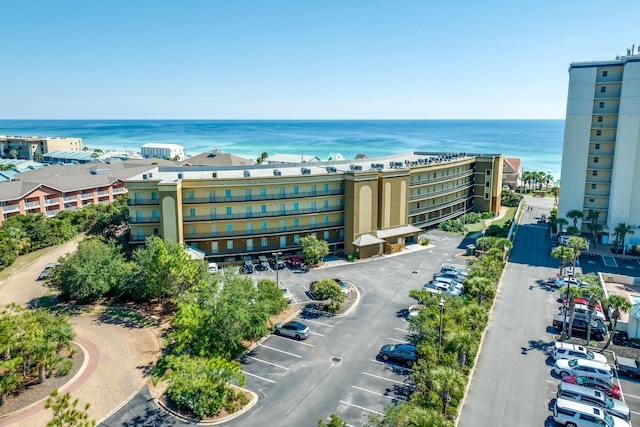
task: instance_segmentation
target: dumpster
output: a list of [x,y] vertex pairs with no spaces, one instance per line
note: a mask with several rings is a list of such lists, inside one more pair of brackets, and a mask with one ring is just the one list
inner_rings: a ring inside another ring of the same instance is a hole
[[472,244],[470,244],[466,246],[466,256],[471,256],[475,255],[476,246]]

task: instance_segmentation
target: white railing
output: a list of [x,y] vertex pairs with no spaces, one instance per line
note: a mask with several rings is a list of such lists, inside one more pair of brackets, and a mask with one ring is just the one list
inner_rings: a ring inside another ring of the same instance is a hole
[[2,209],[3,213],[7,213],[19,211],[20,209],[19,205],[5,205],[7,206],[3,206]]
[[39,201],[36,201],[32,202],[25,202],[25,208],[28,209],[36,208],[40,207],[40,203]]

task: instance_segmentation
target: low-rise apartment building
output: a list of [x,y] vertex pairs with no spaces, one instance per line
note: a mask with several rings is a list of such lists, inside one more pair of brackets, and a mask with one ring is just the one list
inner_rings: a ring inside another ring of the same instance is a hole
[[124,181],[129,194],[131,243],[143,244],[147,236],[154,235],[203,251],[211,261],[231,263],[276,252],[291,253],[298,251],[300,237],[312,235],[329,243],[331,250],[343,249],[348,253],[356,253],[361,258],[401,250],[406,242],[415,241],[422,230],[434,227],[444,220],[455,218],[471,210],[499,212],[501,196],[503,156],[498,154],[439,153],[417,152],[385,157],[338,161],[275,165],[156,167]]
[[56,150],[79,151],[83,151],[82,138],[52,137],[22,136],[0,136],[0,154],[5,157],[14,157],[20,159],[35,160],[39,160],[40,156]]

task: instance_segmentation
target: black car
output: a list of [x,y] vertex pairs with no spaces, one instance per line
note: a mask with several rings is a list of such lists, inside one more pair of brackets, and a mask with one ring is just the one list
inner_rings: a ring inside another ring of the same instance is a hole
[[[608,335],[608,330],[606,326],[602,321],[598,319],[594,319],[591,323],[591,334],[593,338],[597,340],[601,340]],[[572,335],[581,335],[586,336],[588,327],[588,323],[586,320],[574,318],[572,329]],[[561,331],[564,323],[562,316],[558,316],[553,320],[553,325]],[[568,316],[567,319],[568,322]]]
[[412,345],[406,344],[389,344],[383,346],[380,350],[379,357],[385,361],[392,360],[406,364],[407,366],[411,366],[417,361],[418,357],[416,348]]
[[245,261],[242,267],[242,272],[246,274],[250,274],[253,273],[254,269],[253,265],[251,261]]

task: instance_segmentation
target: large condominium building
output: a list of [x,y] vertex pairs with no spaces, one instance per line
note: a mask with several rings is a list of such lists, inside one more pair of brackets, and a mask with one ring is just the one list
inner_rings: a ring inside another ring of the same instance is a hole
[[[618,57],[614,60],[572,63],[569,68],[570,76],[565,127],[562,164],[561,187],[558,216],[566,218],[567,211],[576,210],[583,212],[583,218],[577,225],[584,234],[589,232],[588,225],[592,222],[586,219],[592,211],[598,213],[597,223],[603,226],[602,243],[612,243],[615,228],[621,223],[637,226],[640,222],[640,57],[631,50],[627,56]],[[640,233],[636,231],[635,235],[627,234],[626,244],[638,244]]]
[[0,136],[0,155],[7,157],[15,157],[19,159],[38,160],[41,155],[57,150],[78,151],[82,151],[82,138],[35,137],[33,136]]
[[164,239],[187,245],[202,252],[212,261],[231,263],[276,252],[293,253],[299,250],[299,238],[311,235],[328,242],[331,250],[343,249],[348,253],[356,253],[361,258],[401,250],[405,243],[416,239],[421,231],[471,210],[497,212],[500,208],[503,156],[461,153],[452,154],[415,152],[402,155],[344,161],[267,165],[166,167],[156,167],[124,181],[129,193],[131,237],[131,243],[143,244],[146,236],[157,235]]
[[186,160],[186,155],[185,150],[183,146],[177,144],[159,143],[147,143],[141,146],[141,155],[146,158],[150,158],[155,157],[165,159],[174,159],[178,161]]

